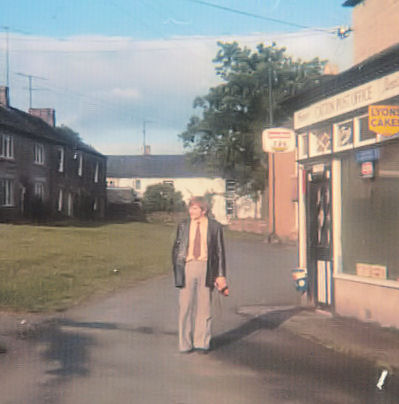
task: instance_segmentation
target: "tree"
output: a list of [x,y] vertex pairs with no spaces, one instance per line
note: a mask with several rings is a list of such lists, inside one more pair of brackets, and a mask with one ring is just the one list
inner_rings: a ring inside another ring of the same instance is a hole
[[57,132],[58,132],[60,136],[68,140],[73,143],[78,144],[82,143],[82,140],[79,134],[67,126],[66,125],[62,125],[59,127],[55,128]]
[[143,208],[145,212],[157,212],[161,211],[165,212],[175,212],[184,210],[185,204],[182,198],[181,192],[176,192],[172,184],[163,184],[162,183],[148,186],[143,196]]
[[270,46],[258,45],[255,51],[240,47],[237,42],[229,43],[218,42],[219,49],[214,60],[216,73],[223,81],[220,85],[210,88],[208,94],[195,99],[193,105],[201,113],[191,117],[184,132],[179,135],[193,164],[206,164],[210,169],[219,171],[227,178],[235,179],[238,184],[238,193],[252,195],[255,200],[259,192],[264,189],[266,179],[267,161],[261,145],[261,134],[263,129],[285,121],[290,118],[280,105],[282,100],[318,82],[323,68],[326,62],[316,58],[308,62],[296,61],[285,54],[285,48],[279,48],[274,44]]

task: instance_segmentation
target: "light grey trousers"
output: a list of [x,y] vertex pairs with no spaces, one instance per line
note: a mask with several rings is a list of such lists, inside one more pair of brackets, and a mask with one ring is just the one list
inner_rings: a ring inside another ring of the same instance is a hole
[[205,286],[207,262],[201,261],[189,261],[185,267],[185,287],[180,289],[179,300],[179,350],[183,352],[193,349],[209,349],[211,334],[211,289]]

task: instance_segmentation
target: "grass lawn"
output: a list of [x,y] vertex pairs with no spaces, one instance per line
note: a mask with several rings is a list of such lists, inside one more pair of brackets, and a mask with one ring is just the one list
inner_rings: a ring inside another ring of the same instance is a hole
[[126,224],[112,224],[95,227],[55,227],[15,225],[0,224],[0,232],[2,239],[0,246],[0,309],[18,311],[50,311],[63,310],[94,294],[107,293],[120,287],[132,284],[136,281],[171,272],[171,249],[175,235],[175,226],[170,226],[135,222]]
[[[111,224],[95,227],[54,227],[0,224],[0,232],[2,239],[0,246],[0,310],[18,311],[49,312],[66,309],[91,296],[107,293],[122,287],[133,285],[135,282],[171,272],[171,250],[176,232],[176,225],[170,224],[133,222],[125,224]],[[226,238],[260,240],[265,236],[244,233],[225,231]]]

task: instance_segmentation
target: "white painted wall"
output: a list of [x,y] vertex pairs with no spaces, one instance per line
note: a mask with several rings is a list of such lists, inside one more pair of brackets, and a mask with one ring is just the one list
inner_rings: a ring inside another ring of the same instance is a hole
[[[203,177],[195,178],[116,178],[108,177],[107,182],[109,187],[126,188],[133,188],[141,199],[148,186],[162,183],[165,181],[173,181],[174,189],[182,193],[183,200],[187,203],[192,196],[202,196],[208,193],[214,194],[212,206],[212,212],[215,217],[221,224],[228,224],[228,218],[226,214],[225,197],[225,180],[221,178],[207,178]],[[136,185],[137,180],[140,180],[141,185],[139,190]]]

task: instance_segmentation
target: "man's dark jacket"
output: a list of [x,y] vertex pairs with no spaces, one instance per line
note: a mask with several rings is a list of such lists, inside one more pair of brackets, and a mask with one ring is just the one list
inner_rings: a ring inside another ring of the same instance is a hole
[[[214,286],[215,279],[220,276],[226,276],[225,251],[224,247],[223,232],[221,224],[214,219],[208,218],[207,242],[208,256],[207,262],[206,285],[208,287],[213,288]],[[175,280],[175,286],[180,288],[185,286],[185,271],[186,259],[188,251],[190,223],[190,219],[188,219],[179,224],[177,231],[177,235],[174,244],[172,252],[173,267]]]

